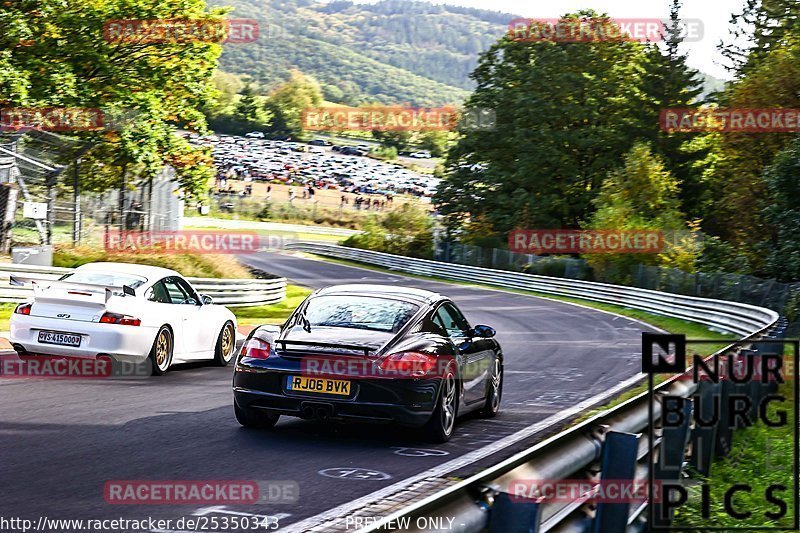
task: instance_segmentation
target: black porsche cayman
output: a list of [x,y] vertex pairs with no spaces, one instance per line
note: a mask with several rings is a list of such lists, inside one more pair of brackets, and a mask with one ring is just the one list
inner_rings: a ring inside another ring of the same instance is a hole
[[267,428],[274,426],[280,415],[347,421],[389,422],[407,426],[422,427],[430,440],[443,442],[451,438],[457,416],[477,410],[485,417],[494,417],[498,412],[502,395],[503,357],[493,329],[487,326],[471,326],[451,300],[436,293],[402,287],[371,285],[339,285],[316,291],[297,308],[283,326],[260,326],[249,335],[236,361],[233,383],[235,416],[244,427]]

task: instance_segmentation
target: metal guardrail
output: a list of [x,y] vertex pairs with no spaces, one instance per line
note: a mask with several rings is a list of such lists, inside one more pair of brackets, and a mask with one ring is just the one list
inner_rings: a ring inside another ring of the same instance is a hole
[[[661,428],[648,435],[650,405],[648,392],[644,392],[571,428],[545,440],[473,476],[378,520],[360,532],[397,530],[393,525],[408,523],[403,532],[426,531],[416,519],[424,516],[423,524],[448,523],[447,519],[453,518],[459,532],[522,533],[556,531],[622,532],[647,530],[647,513],[652,511],[646,500],[622,503],[591,503],[594,489],[605,480],[646,483],[653,455],[679,465],[677,472],[653,471],[660,481],[678,481],[687,463],[700,475],[709,475],[714,456],[725,454],[730,443],[730,430],[722,425],[729,422],[727,412],[713,428],[690,427],[693,403],[687,400],[683,423],[679,427]],[[403,272],[574,297],[616,304],[693,321],[742,336],[744,341],[721,349],[714,355],[731,354],[738,359],[768,354],[777,355],[784,353],[779,346],[764,341],[785,337],[786,322],[770,310],[737,303],[675,295],[640,289],[442,263],[322,244],[294,243],[291,249],[382,266]],[[730,381],[689,383],[679,374],[654,388],[653,420],[659,422],[661,415],[663,394],[681,397],[727,395],[735,391],[747,394],[755,405],[776,387],[774,382],[754,387],[734,384]],[[583,480],[594,488],[569,501],[550,502],[527,498],[516,500],[512,484],[520,480]],[[710,439],[713,445],[703,447],[699,446],[700,439]],[[688,442],[693,444],[691,457],[686,457]]]
[[[286,278],[264,279],[226,279],[189,277],[188,279],[198,292],[212,297],[215,303],[231,307],[257,306],[277,303],[285,299],[286,291]],[[16,274],[34,277],[39,277],[44,280],[56,279],[73,270],[69,268],[35,266],[20,264],[0,263],[0,302],[23,302],[31,296],[33,290],[29,287],[10,286],[9,279],[11,275]]]
[[778,314],[768,309],[740,303],[686,296],[630,287],[543,276],[433,261],[320,243],[298,242],[286,244],[286,249],[306,252],[375,265],[402,272],[481,284],[510,289],[516,289],[583,299],[623,306],[703,324],[713,329],[738,335],[748,335],[777,320]]

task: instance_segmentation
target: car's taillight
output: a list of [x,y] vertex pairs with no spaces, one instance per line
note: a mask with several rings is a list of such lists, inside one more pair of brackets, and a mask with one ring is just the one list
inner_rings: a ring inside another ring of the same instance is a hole
[[17,314],[30,315],[31,311],[32,304],[28,303],[22,303],[24,304],[20,304],[16,307],[14,312]]
[[410,377],[420,377],[426,375],[436,366],[437,358],[431,355],[417,352],[403,352],[390,355],[381,362],[380,367],[383,371]]
[[258,359],[268,359],[270,354],[270,344],[262,339],[254,337],[248,340],[242,349],[243,357],[248,357]]
[[141,326],[141,320],[137,318],[131,316],[108,312],[105,312],[101,317],[99,321],[101,323],[124,325],[137,326]]

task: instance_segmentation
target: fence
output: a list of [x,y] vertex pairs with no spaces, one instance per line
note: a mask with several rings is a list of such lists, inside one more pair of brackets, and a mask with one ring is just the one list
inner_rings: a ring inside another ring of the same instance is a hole
[[[747,275],[720,273],[688,273],[678,269],[638,264],[627,274],[631,286],[685,295],[732,301],[769,308],[782,313],[792,291],[800,291],[800,284],[788,284]],[[585,260],[577,258],[542,256],[516,253],[508,250],[485,248],[453,242],[439,242],[436,248],[435,259],[452,263],[581,280],[593,280],[593,272]]]
[[[286,278],[262,279],[232,279],[198,278],[187,278],[198,292],[212,297],[215,303],[232,307],[258,306],[277,303],[285,299],[286,291]],[[15,274],[47,280],[57,279],[74,270],[68,268],[48,267],[14,264],[0,263],[0,302],[21,302],[31,297],[33,288],[12,286],[8,283],[10,276]]]
[[[689,399],[695,396],[728,398],[735,392],[749,396],[755,411],[763,397],[774,391],[775,383],[735,384],[731,381],[687,383],[680,374],[655,387],[652,406],[647,391],[568,429],[473,476],[376,521],[359,532],[394,531],[399,523],[411,524],[404,532],[427,531],[418,524],[448,523],[451,518],[461,533],[537,533],[549,531],[574,531],[598,533],[647,530],[649,518],[662,528],[671,524],[672,514],[663,519],[659,502],[650,507],[648,500],[591,503],[600,484],[606,482],[645,484],[651,470],[657,482],[675,483],[691,473],[709,476],[713,459],[730,451],[732,416],[727,410],[712,427],[690,426],[696,404],[690,399],[684,404],[682,424],[663,428],[661,401],[665,394]],[[739,362],[767,355],[780,356],[784,353],[780,344],[768,342],[785,338],[787,324],[775,311],[750,305],[576,280],[569,280],[410,258],[316,243],[297,243],[287,246],[292,249],[376,265],[403,272],[585,298],[591,300],[621,304],[661,314],[682,317],[743,336],[745,341],[722,349],[714,355],[731,354]],[[584,493],[568,501],[547,501],[536,498],[517,500],[512,485],[519,480],[569,480],[586,480]],[[655,425],[651,435],[649,421],[651,409]],[[660,464],[674,465],[672,470],[661,469]],[[799,348],[797,340],[792,342],[795,356]]]

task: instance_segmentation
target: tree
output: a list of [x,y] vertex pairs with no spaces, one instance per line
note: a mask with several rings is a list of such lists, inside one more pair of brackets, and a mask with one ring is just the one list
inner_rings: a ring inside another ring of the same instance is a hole
[[302,127],[301,118],[303,110],[320,106],[323,100],[321,88],[315,80],[295,70],[291,72],[290,79],[273,92],[268,98],[265,106],[266,110],[272,114],[273,118],[270,130],[275,134],[288,136],[298,139],[305,138],[305,133]]
[[776,157],[774,164],[767,169],[764,176],[769,194],[769,205],[763,210],[766,219],[774,229],[774,234],[768,245],[767,265],[769,273],[776,278],[783,281],[795,281],[800,279],[800,212],[797,201],[800,196],[800,137],[796,137],[791,144]]
[[450,135],[447,131],[429,131],[421,134],[419,140],[419,147],[430,152],[435,157],[441,157],[447,154],[447,147]]
[[654,126],[647,138],[655,150],[662,158],[668,169],[682,185],[680,195],[683,212],[692,217],[700,217],[706,212],[709,200],[709,192],[704,186],[698,173],[692,166],[692,161],[705,156],[696,146],[690,150],[687,144],[691,142],[693,134],[680,132],[667,133],[659,127],[661,110],[669,108],[698,108],[700,103],[696,100],[703,90],[698,72],[687,65],[687,55],[680,52],[679,48],[683,41],[680,17],[681,0],[672,0],[670,15],[670,23],[666,28],[663,47],[653,44],[649,46],[643,74],[643,90],[648,96],[642,109],[642,120],[650,123]]
[[[3,3],[0,13],[4,28],[9,28],[0,39],[0,101],[6,106],[98,108],[104,111],[105,131],[74,133],[96,146],[84,156],[86,164],[81,166],[82,178],[94,187],[105,188],[129,181],[134,177],[149,178],[159,172],[167,158],[178,164],[175,172],[188,193],[196,193],[205,188],[197,169],[180,165],[193,149],[184,139],[174,139],[177,125],[196,130],[205,129],[205,118],[199,109],[214,97],[212,78],[221,49],[218,42],[171,42],[115,41],[104,36],[104,25],[110,21],[132,19],[176,19],[187,18],[219,25],[225,12],[219,9],[207,10],[204,0],[166,0],[156,3],[146,0],[21,0]],[[94,163],[104,163],[103,172],[90,173],[99,166]],[[116,116],[127,120],[108,120]],[[203,158],[188,158],[196,163]]]
[[[636,110],[642,107],[641,74],[646,48],[640,43],[622,40],[607,42],[565,43],[548,41],[520,42],[506,36],[482,56],[478,67],[472,75],[478,86],[465,106],[467,110],[494,109],[497,124],[493,131],[465,131],[448,155],[447,163],[448,175],[434,198],[451,229],[471,218],[482,217],[496,232],[505,233],[515,228],[577,227],[592,211],[592,202],[607,174],[636,140],[653,129],[652,123],[644,123]],[[609,18],[590,12],[581,12],[563,18],[573,20],[587,16],[602,24],[612,24]]]
[[343,244],[350,247],[372,250],[418,258],[431,258],[433,254],[433,223],[431,218],[424,209],[407,203],[380,218],[372,217],[365,224],[361,233],[349,237]]
[[604,182],[600,193],[594,202],[596,209],[584,229],[597,230],[661,230],[665,236],[665,248],[660,254],[586,254],[585,258],[593,268],[597,277],[606,281],[630,283],[634,266],[642,263],[676,267],[686,271],[692,271],[699,249],[688,236],[689,228],[685,222],[678,198],[679,184],[666,168],[662,159],[646,144],[638,143],[625,155],[622,167],[610,173]]
[[393,131],[371,130],[372,137],[386,147],[392,147],[398,150],[405,150],[408,146],[411,140],[411,132],[403,130]]

